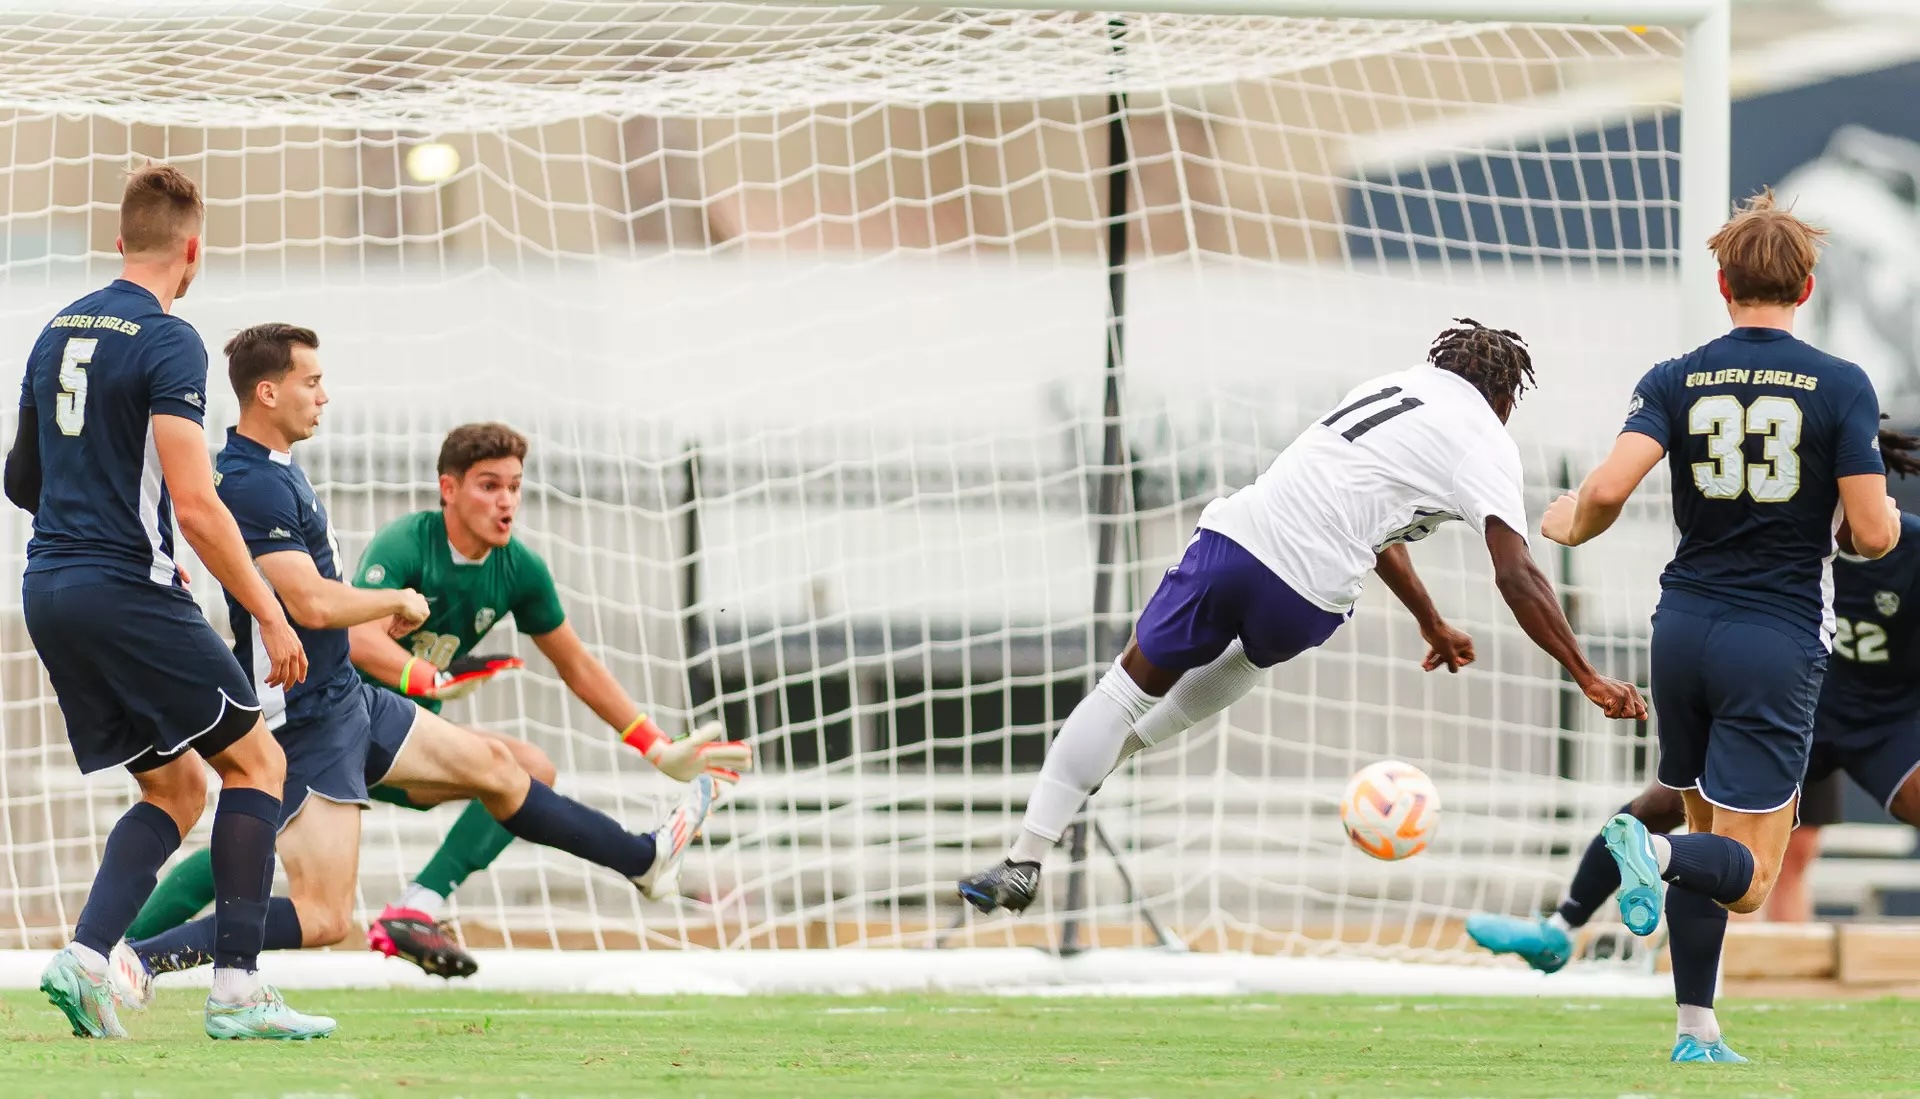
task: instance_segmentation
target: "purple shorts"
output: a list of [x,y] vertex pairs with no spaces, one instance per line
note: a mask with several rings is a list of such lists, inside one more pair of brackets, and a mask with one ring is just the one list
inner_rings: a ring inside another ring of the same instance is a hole
[[1239,544],[1217,532],[1201,529],[1189,544],[1180,562],[1169,569],[1141,614],[1136,627],[1136,644],[1153,665],[1166,671],[1186,671],[1209,664],[1220,656],[1236,637],[1242,641],[1248,660],[1257,667],[1271,667],[1325,642],[1349,616],[1324,610],[1307,601]]

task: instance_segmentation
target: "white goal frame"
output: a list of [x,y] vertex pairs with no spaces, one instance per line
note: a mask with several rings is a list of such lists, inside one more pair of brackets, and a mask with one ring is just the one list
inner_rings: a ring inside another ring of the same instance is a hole
[[[1323,957],[1258,957],[1145,948],[1110,949],[1066,958],[1038,949],[762,949],[733,951],[521,950],[483,951],[480,987],[636,994],[707,993],[1077,990],[1106,995],[1212,994],[1351,991],[1378,994],[1658,995],[1665,981],[1618,967],[1554,978],[1506,968]],[[1730,212],[1731,0],[1116,0],[1054,0],[969,0],[953,8],[1129,14],[1307,17],[1655,26],[1683,32],[1679,102],[1678,270],[1688,337],[1707,338],[1725,327],[1724,307],[1714,290],[1713,260],[1704,243]],[[369,955],[352,940],[333,953],[284,956],[267,961],[278,983],[290,987],[440,987],[416,971]],[[33,987],[46,955],[38,951],[0,950],[0,987]],[[44,0],[0,0],[0,21],[61,8]],[[831,0],[783,0],[783,6],[864,7]],[[1003,775],[994,781],[1030,781],[1031,775]],[[103,8],[90,0],[76,0],[73,8]]]

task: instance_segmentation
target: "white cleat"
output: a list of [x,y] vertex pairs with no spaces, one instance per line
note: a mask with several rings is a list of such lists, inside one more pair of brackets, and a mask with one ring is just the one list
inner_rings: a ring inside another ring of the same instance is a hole
[[655,843],[655,860],[645,873],[630,879],[649,900],[658,900],[676,893],[684,855],[709,813],[715,801],[716,783],[712,775],[702,773],[690,783],[687,793],[661,826],[652,833]]
[[124,938],[114,946],[108,957],[108,979],[115,999],[119,1006],[138,1012],[146,1010],[153,998],[152,974]]

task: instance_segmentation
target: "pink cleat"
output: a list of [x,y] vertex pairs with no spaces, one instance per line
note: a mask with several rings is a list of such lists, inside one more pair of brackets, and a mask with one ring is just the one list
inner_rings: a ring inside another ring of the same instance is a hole
[[436,923],[426,912],[389,904],[369,927],[367,934],[369,948],[388,957],[400,957],[418,966],[426,973],[449,979],[468,977],[478,971],[477,962],[458,942],[445,922]]

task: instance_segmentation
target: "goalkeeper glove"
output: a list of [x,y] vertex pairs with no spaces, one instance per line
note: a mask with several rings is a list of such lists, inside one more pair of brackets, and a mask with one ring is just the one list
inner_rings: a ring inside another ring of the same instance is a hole
[[689,735],[676,741],[670,738],[643,714],[636,718],[623,732],[622,741],[642,752],[660,772],[679,781],[690,782],[705,772],[719,781],[733,783],[739,780],[740,772],[752,767],[752,751],[746,744],[724,740],[724,728],[719,722],[708,722]]
[[403,669],[399,685],[402,693],[412,697],[449,701],[465,697],[502,672],[524,667],[524,661],[516,656],[497,655],[473,655],[455,659],[444,671],[411,657]]

